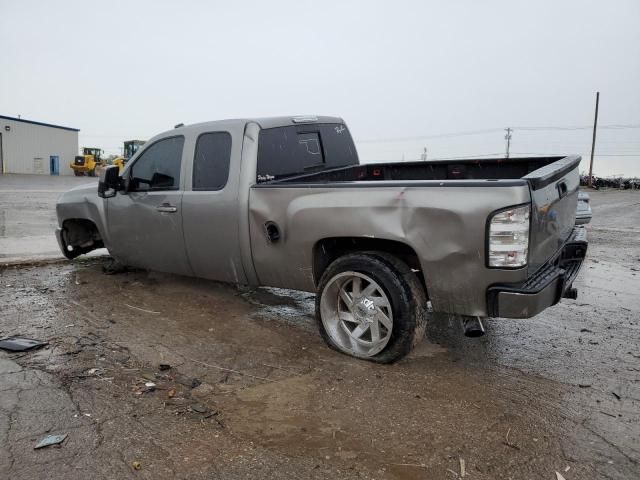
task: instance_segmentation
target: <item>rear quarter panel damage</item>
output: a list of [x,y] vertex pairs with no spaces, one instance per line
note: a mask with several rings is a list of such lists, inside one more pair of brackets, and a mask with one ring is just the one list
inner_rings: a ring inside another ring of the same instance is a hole
[[[483,316],[487,314],[486,288],[493,283],[522,281],[526,276],[526,268],[515,270],[488,269],[485,265],[485,234],[487,217],[497,209],[531,201],[528,185],[503,187],[496,185],[477,187],[415,187],[398,185],[342,188],[320,187],[282,188],[275,186],[253,187],[250,192],[249,218],[252,254],[255,268],[260,284],[315,292],[312,268],[314,246],[320,240],[331,237],[362,237],[386,239],[405,243],[417,252],[424,275],[429,297],[436,311]],[[270,221],[279,225],[281,236],[278,242],[269,242],[264,231],[264,224]]]

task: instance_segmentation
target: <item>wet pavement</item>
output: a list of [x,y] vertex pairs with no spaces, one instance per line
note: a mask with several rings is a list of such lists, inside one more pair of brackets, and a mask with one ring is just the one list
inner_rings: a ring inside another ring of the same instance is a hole
[[[0,270],[0,337],[18,334],[49,341],[42,350],[18,354],[0,353],[0,478],[22,479],[45,478],[300,478],[459,479],[463,461],[466,479],[555,479],[558,471],[567,479],[639,479],[640,465],[640,198],[639,192],[591,192],[594,221],[589,227],[590,251],[576,284],[581,294],[577,301],[566,301],[531,320],[490,320],[487,335],[480,339],[465,339],[456,320],[434,315],[423,343],[407,358],[393,366],[376,365],[346,357],[326,348],[315,329],[311,294],[273,289],[245,290],[213,282],[140,271],[105,276],[106,257],[39,265],[13,265]],[[60,448],[32,449],[43,436],[62,432],[69,435]]]
[[83,177],[5,174],[0,176],[0,263],[11,263],[37,259],[63,258],[53,232],[57,225],[55,203],[60,194],[74,187],[90,183],[97,184],[97,178]]

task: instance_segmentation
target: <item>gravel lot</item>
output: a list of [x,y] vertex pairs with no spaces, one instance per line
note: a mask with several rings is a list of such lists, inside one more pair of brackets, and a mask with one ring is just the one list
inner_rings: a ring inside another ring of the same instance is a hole
[[[463,461],[467,479],[556,479],[555,471],[570,479],[637,479],[640,472],[640,191],[591,192],[594,221],[589,225],[590,251],[576,284],[581,294],[577,301],[566,301],[529,321],[490,320],[485,338],[466,339],[453,319],[434,317],[424,341],[409,358],[387,367],[352,359],[327,349],[316,332],[311,294],[271,289],[247,290],[213,282],[140,271],[105,276],[102,269],[108,257],[0,267],[0,337],[19,334],[49,341],[47,348],[23,354],[0,353],[0,478],[22,479],[223,478],[318,478],[435,479],[460,478]],[[0,262],[30,258],[28,244],[33,236],[49,242],[56,217],[52,210],[58,192],[70,186],[48,177],[0,178]],[[32,449],[38,440],[48,433],[68,433],[61,448]],[[53,247],[38,249],[34,258],[57,256]]]

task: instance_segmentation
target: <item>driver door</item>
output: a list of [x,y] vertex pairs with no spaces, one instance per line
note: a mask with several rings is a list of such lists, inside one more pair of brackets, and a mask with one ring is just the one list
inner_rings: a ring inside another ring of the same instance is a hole
[[110,236],[110,251],[115,258],[126,265],[152,270],[187,275],[192,273],[187,259],[182,228],[182,189],[181,176],[184,136],[174,136],[161,139],[148,146],[124,173],[126,190],[107,200],[107,219]]

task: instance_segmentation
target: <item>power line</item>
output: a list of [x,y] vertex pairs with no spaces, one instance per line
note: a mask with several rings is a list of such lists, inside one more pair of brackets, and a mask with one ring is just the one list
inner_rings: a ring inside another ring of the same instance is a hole
[[[570,130],[591,130],[593,127],[593,125],[589,126],[518,126],[513,128],[518,130],[533,131],[565,131]],[[609,125],[604,125],[598,126],[598,129],[613,129],[617,130],[628,129],[633,129],[640,128],[640,124],[613,124]]]
[[[506,130],[503,128],[488,128],[488,129],[464,131],[436,134],[406,137],[394,137],[375,139],[368,139],[356,140],[357,143],[387,143],[409,141],[419,141],[428,139],[443,138],[477,135],[500,132]],[[593,128],[592,124],[591,126],[524,126],[508,127],[513,131],[517,130],[526,131],[568,131],[589,130]],[[599,130],[614,130],[635,129],[640,128],[640,124],[610,124],[597,126]]]
[[[453,160],[472,159],[480,157],[489,157],[502,158],[505,154],[502,152],[497,152],[495,153],[479,154],[464,156],[437,157],[429,159],[429,161],[440,160]],[[409,161],[414,161],[413,159]],[[417,161],[419,160],[414,160]]]
[[491,129],[478,130],[470,131],[466,131],[419,136],[409,137],[396,137],[377,139],[372,139],[356,140],[357,143],[382,143],[391,142],[414,141],[418,141],[427,139],[442,138],[464,136],[498,132],[504,130],[501,128],[493,128]]
[[[603,153],[605,154],[595,153],[594,156],[597,157],[633,157],[640,156],[640,152],[635,153],[625,153],[621,154],[613,153]],[[556,156],[567,155],[563,153],[543,152],[513,152],[512,155],[539,155],[552,156]]]

